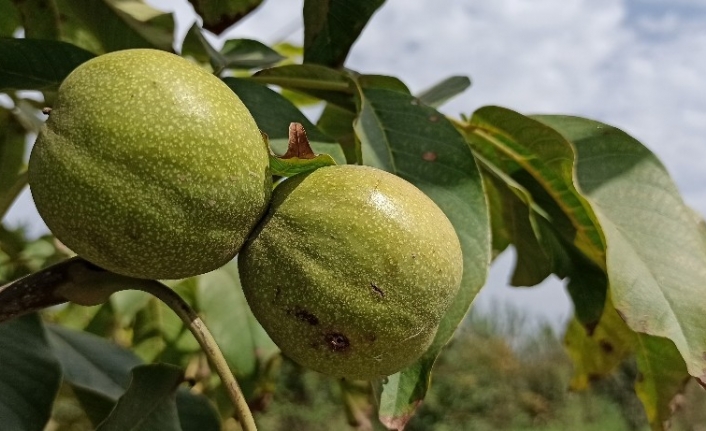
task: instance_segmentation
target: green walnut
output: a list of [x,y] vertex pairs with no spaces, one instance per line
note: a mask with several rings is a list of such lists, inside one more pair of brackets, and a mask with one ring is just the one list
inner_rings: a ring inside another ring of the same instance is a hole
[[302,365],[326,374],[351,379],[370,379],[393,374],[420,357],[432,342],[442,318],[459,289],[463,267],[460,243],[453,227],[443,212],[419,189],[399,177],[372,167],[346,165],[326,167],[290,178],[275,188],[269,210],[239,254],[238,259],[242,286],[253,313],[283,353]]
[[155,50],[136,49],[115,52],[97,57],[79,66],[62,82],[55,102],[32,150],[29,165],[29,184],[38,211],[54,235],[76,253],[94,264],[120,274],[142,278],[173,279],[191,276],[215,269],[233,258],[266,210],[272,187],[269,172],[268,151],[256,123],[243,103],[220,79],[177,55]]

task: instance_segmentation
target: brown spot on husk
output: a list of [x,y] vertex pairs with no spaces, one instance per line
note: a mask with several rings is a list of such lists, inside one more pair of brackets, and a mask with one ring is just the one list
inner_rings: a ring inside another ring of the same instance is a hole
[[381,298],[384,298],[385,296],[385,292],[374,283],[370,283],[371,288],[374,294],[375,294]]
[[599,345],[601,349],[604,353],[609,354],[613,352],[614,348],[612,344],[605,340],[599,340]]
[[290,314],[293,314],[296,318],[313,326],[319,325],[319,320],[314,314],[310,312],[305,309],[298,308],[290,312]]
[[349,340],[344,334],[336,332],[326,333],[325,337],[326,343],[330,350],[337,352],[341,352],[346,350],[349,348],[350,344]]

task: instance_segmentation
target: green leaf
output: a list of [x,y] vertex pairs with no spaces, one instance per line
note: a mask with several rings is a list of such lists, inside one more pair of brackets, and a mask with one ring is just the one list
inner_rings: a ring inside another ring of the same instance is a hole
[[604,232],[607,245],[606,263],[613,303],[630,328],[636,332],[669,339],[674,343],[681,354],[691,375],[706,383],[706,316],[701,302],[693,299],[701,297],[706,281],[706,250],[696,223],[690,209],[685,206],[675,185],[658,159],[640,143],[619,129],[597,122],[581,118],[560,116],[543,116],[537,118],[559,131],[575,146],[577,154],[576,177],[580,188],[593,207]]
[[82,388],[112,400],[117,400],[123,393],[129,382],[129,370],[136,366],[141,365],[142,361],[131,352],[95,335],[68,329],[58,325],[47,325],[48,340],[63,369],[64,377],[72,386]]
[[639,372],[635,385],[636,392],[645,409],[648,420],[653,431],[661,431],[669,429],[668,423],[672,413],[670,405],[675,396],[682,392],[689,378],[684,361],[672,341],[663,338],[644,335],[638,335],[637,362]]
[[11,0],[0,0],[0,37],[12,37],[17,28],[21,26],[20,15],[18,11]]
[[321,167],[335,165],[336,163],[334,159],[328,154],[320,154],[312,158],[299,158],[295,157],[283,159],[277,156],[270,155],[270,168],[273,175],[285,177],[290,177],[300,173],[311,171]]
[[212,46],[208,40],[204,37],[201,29],[197,23],[194,23],[190,28],[186,34],[183,41],[181,51],[181,55],[191,57],[201,63],[210,63],[215,70],[218,64],[223,62],[221,53]]
[[466,313],[472,300],[485,281],[489,264],[491,249],[489,218],[481,178],[474,159],[464,139],[451,123],[433,108],[419,104],[417,99],[407,94],[384,89],[361,89],[361,109],[354,126],[357,135],[361,142],[364,163],[384,169],[407,179],[433,199],[445,213],[455,228],[460,240],[464,258],[464,270],[461,288],[441,324],[433,343],[427,352],[417,363],[395,376],[390,377],[383,389],[379,414],[385,424],[406,421],[423,398],[429,383],[430,371],[436,357]]
[[197,292],[197,308],[221,349],[231,369],[239,380],[246,393],[251,391],[259,367],[279,350],[252,314],[245,298],[242,292],[236,262],[232,261],[219,269],[198,277],[199,288]]
[[[48,337],[52,350],[62,365],[65,380],[71,384],[75,393],[94,424],[102,422],[112,410],[113,406],[124,393],[130,382],[130,370],[143,364],[142,360],[132,352],[97,336],[79,331],[70,330],[58,325],[48,325]],[[177,402],[180,418],[184,418],[182,425],[183,431],[216,431],[220,429],[218,418],[212,406],[199,395],[190,393],[182,388],[177,397]],[[200,422],[204,426],[201,428],[195,425]],[[187,422],[194,425],[187,427]]]
[[[329,137],[323,133],[298,109],[287,99],[268,87],[246,79],[232,78],[225,78],[224,82],[238,95],[253,116],[260,130],[267,134],[270,143],[275,151],[286,150],[289,133],[289,126],[291,122],[297,122],[303,125],[313,150],[319,154],[328,154],[336,162],[345,164],[345,157],[340,146]],[[321,159],[315,163],[330,163],[326,160]],[[286,164],[280,167],[287,170]]]
[[371,418],[371,414],[374,410],[371,403],[372,397],[371,385],[369,381],[353,381],[342,379],[338,381],[345,410],[347,422],[353,429],[364,430],[373,430]]
[[413,416],[418,406],[422,403],[431,382],[431,373],[434,360],[426,357],[403,370],[385,379],[380,396],[378,413],[381,423],[391,430],[402,430]]
[[98,426],[97,431],[181,431],[176,405],[176,391],[178,387],[184,380],[183,370],[175,366],[164,364],[154,364],[135,367],[132,371],[132,379],[126,392],[118,401],[110,415]]
[[[500,200],[498,209],[509,241],[514,244],[517,251],[517,262],[511,281],[514,286],[529,286],[537,284],[553,273],[562,278],[569,277],[568,290],[574,303],[575,314],[583,324],[595,325],[603,312],[607,289],[607,278],[603,269],[606,263],[600,259],[604,250],[597,245],[602,243],[601,232],[590,207],[578,193],[573,185],[574,153],[569,143],[554,131],[537,122],[507,110],[483,107],[484,114],[475,114],[465,131],[467,139],[476,151],[475,155],[486,173],[493,176],[493,185]],[[595,236],[577,234],[577,225]],[[496,216],[496,225],[502,221]]]
[[118,292],[110,296],[110,304],[115,315],[116,320],[120,320],[122,327],[128,327],[135,318],[138,312],[146,307],[150,300],[150,295],[144,292],[136,290],[126,290]]
[[297,122],[303,125],[310,140],[319,141],[326,141],[331,139],[324,134],[293,104],[280,94],[266,86],[248,79],[227,77],[223,80],[243,102],[254,117],[259,129],[267,135],[269,139],[286,139],[289,135],[289,126],[291,122]]
[[176,399],[180,424],[183,431],[221,431],[221,426],[218,413],[207,397],[201,394],[191,393],[186,388],[179,388]]
[[1,38],[0,43],[0,91],[25,90],[55,90],[68,74],[80,64],[95,56],[91,53],[68,43],[56,41],[44,40]]
[[494,224],[494,235],[497,230],[502,230],[508,242],[514,243],[517,253],[517,258],[511,282],[515,286],[529,286],[539,283],[552,273],[553,269],[562,266],[553,259],[558,253],[551,247],[543,247],[548,241],[539,240],[546,234],[551,235],[542,219],[547,218],[546,214],[534,201],[529,191],[491,162],[479,154],[475,155],[485,177],[486,192],[490,191],[496,200],[494,209],[491,213],[491,220]]
[[[133,327],[134,334],[133,339],[133,351],[145,361],[149,362],[158,360],[171,363],[185,365],[190,355],[200,350],[199,346],[179,317],[162,302],[153,297],[148,300],[147,306],[140,309],[135,316]],[[189,278],[176,282],[169,283],[169,287],[175,291],[193,307],[194,303],[194,296],[198,286],[195,278]]]
[[608,301],[598,324],[588,328],[575,318],[569,322],[564,338],[564,344],[574,366],[574,373],[571,383],[572,390],[586,390],[592,382],[610,375],[622,362],[634,352],[637,346],[637,339],[635,334],[618,315],[611,302]]
[[360,152],[360,147],[354,132],[353,124],[356,118],[355,113],[339,107],[333,104],[327,103],[317,122],[317,126],[321,131],[334,138],[340,145],[343,151],[347,163],[358,164],[362,163],[362,155]]
[[605,246],[599,224],[591,207],[574,185],[574,152],[570,144],[562,135],[538,121],[504,108],[489,106],[477,110],[466,128],[468,141],[475,151],[492,160],[496,152],[511,160],[521,167],[530,176],[524,181],[519,181],[550,215],[554,226],[567,242],[571,243],[601,269],[605,267]]
[[422,103],[437,108],[452,98],[466,90],[472,84],[469,78],[465,76],[451,76],[438,83],[426,90],[422,92],[417,96]]
[[505,221],[503,208],[504,204],[498,190],[494,185],[492,180],[483,174],[484,188],[488,202],[491,227],[492,249],[492,262],[504,251],[511,245],[511,234]]
[[31,314],[0,324],[0,362],[4,371],[0,374],[0,418],[2,418],[2,428],[7,430],[38,431],[43,430],[49,418],[54,398],[58,391],[61,379],[61,370],[48,345],[40,318],[35,314]]
[[60,22],[58,10],[53,0],[16,0],[14,1],[21,18],[21,24],[24,30],[25,38],[57,40],[59,36],[59,24]]
[[304,16],[304,63],[314,63],[338,68],[342,66],[353,44],[376,10],[383,4],[385,0],[360,0],[356,1],[334,0],[305,0],[303,12]]
[[353,99],[353,88],[351,80],[347,74],[324,66],[309,64],[301,65],[286,65],[262,70],[253,75],[250,79],[263,84],[275,85],[302,93],[331,103],[353,112],[356,108]]
[[190,56],[202,63],[210,63],[217,75],[223,70],[231,68],[240,69],[247,69],[268,67],[284,59],[278,52],[256,40],[246,39],[233,39],[225,42],[220,52],[215,49],[203,35],[202,30],[197,24],[193,24],[185,36],[182,47],[182,55]]
[[174,20],[172,15],[156,9],[138,0],[56,0],[60,10],[68,24],[64,25],[67,34],[65,38],[74,43],[85,37],[82,33],[88,32],[91,37],[91,42],[99,44],[99,53],[134,48],[154,48],[169,51],[173,51]]
[[266,45],[258,41],[249,39],[232,39],[225,42],[221,50],[221,54],[224,61],[223,68],[230,68],[247,69],[268,67],[284,59],[279,53]]
[[251,12],[261,4],[263,0],[189,0],[195,10],[203,19],[203,27],[219,36],[222,33],[227,29]]
[[26,184],[26,176],[24,164],[25,144],[25,130],[10,111],[0,107],[0,220],[3,218],[6,212],[23,189]]
[[404,93],[411,94],[409,88],[399,79],[393,76],[381,75],[359,75],[353,74],[354,78],[360,87],[365,88],[369,88],[386,89]]

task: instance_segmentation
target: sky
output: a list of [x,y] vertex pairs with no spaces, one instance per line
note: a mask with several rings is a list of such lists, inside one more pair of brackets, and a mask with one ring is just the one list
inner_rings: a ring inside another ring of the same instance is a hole
[[[353,48],[345,66],[361,72],[394,75],[405,81],[413,92],[421,91],[450,75],[468,75],[473,83],[471,88],[442,107],[444,113],[451,116],[470,113],[483,105],[501,105],[527,114],[550,113],[578,115],[606,122],[630,133],[658,155],[675,180],[687,203],[702,214],[706,214],[706,0],[388,0],[374,16]],[[571,314],[570,302],[560,281],[551,279],[534,288],[511,288],[507,286],[514,260],[511,249],[494,262],[487,284],[476,300],[476,305],[487,309],[498,303],[518,307],[559,327]],[[270,43],[286,40],[300,44],[302,39],[301,18],[302,0],[266,0],[255,13],[240,22],[222,38],[209,37],[216,46],[228,38],[247,37]],[[187,0],[147,0],[156,8],[176,12],[178,41],[196,19]],[[7,217],[11,225],[30,222],[36,232],[41,231],[29,194],[25,192]]]

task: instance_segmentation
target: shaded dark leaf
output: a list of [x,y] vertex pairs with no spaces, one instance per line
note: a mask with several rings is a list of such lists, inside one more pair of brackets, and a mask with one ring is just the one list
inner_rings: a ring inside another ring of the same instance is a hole
[[94,57],[92,53],[65,42],[45,40],[2,38],[0,42],[0,91],[23,90],[47,90],[56,89],[68,74],[80,64]]
[[21,20],[19,12],[13,5],[13,1],[9,0],[0,0],[0,37],[11,37],[19,26],[21,25]]
[[329,137],[321,132],[296,106],[280,94],[264,85],[249,79],[228,77],[223,80],[236,94],[241,99],[253,116],[260,130],[267,134],[269,139],[286,139],[289,135],[289,126],[291,122],[297,122],[303,125],[311,141],[331,141]]
[[225,78],[224,82],[238,95],[253,116],[259,128],[267,135],[273,150],[279,154],[283,154],[282,150],[285,149],[289,135],[289,126],[292,121],[302,124],[310,141],[311,146],[317,154],[329,154],[337,163],[345,163],[345,157],[340,146],[329,137],[323,133],[298,109],[291,102],[275,91],[265,86],[247,79],[233,78]]
[[176,390],[183,381],[184,377],[183,370],[174,366],[165,364],[140,365],[132,369],[130,385],[117,402],[114,408],[106,419],[97,427],[97,431],[182,431],[177,412],[176,401]]
[[25,130],[12,113],[4,108],[0,108],[0,221],[26,184],[26,176],[23,172],[25,169],[24,165],[25,143]]
[[7,430],[42,431],[50,416],[52,405],[61,381],[61,370],[47,342],[39,315],[31,314],[0,324],[0,361],[3,371],[0,375],[0,415],[2,428]]
[[221,426],[218,414],[214,407],[206,396],[199,394],[190,393],[188,390],[182,387],[177,391],[176,404],[177,402],[179,421],[183,431],[221,431]]
[[208,30],[218,35],[222,33],[227,29],[251,12],[261,4],[263,0],[189,0],[195,10],[203,19],[203,27]]
[[174,19],[172,15],[153,8],[140,1],[134,0],[56,0],[60,11],[64,16],[65,23],[62,29],[66,34],[62,39],[77,43],[86,40],[86,31],[93,38],[87,45],[101,53],[133,48],[154,48],[173,52]]
[[362,155],[360,152],[360,146],[355,135],[353,124],[356,118],[355,113],[339,107],[335,105],[327,103],[317,122],[317,126],[321,131],[334,138],[340,144],[345,156],[346,163],[362,164]]
[[54,0],[13,0],[19,13],[25,37],[36,39],[46,39],[55,40],[59,38],[59,14]]
[[198,24],[194,23],[187,32],[183,41],[180,55],[190,57],[201,63],[209,63],[215,70],[218,65],[223,63],[222,57],[219,51],[215,49],[203,35],[202,31]]
[[376,10],[383,4],[385,0],[360,0],[356,1],[336,0],[304,0],[304,62],[336,67],[342,66],[353,44]]

